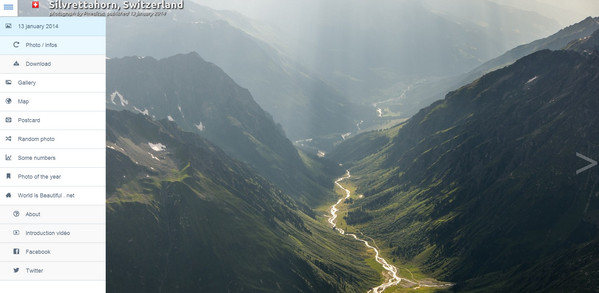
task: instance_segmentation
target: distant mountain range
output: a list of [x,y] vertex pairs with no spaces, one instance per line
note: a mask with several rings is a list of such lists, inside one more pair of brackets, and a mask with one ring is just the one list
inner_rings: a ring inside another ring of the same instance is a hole
[[365,263],[363,247],[356,242],[339,236],[332,230],[303,213],[292,198],[282,192],[242,163],[230,158],[216,146],[195,134],[181,131],[174,122],[163,120],[158,122],[145,115],[108,110],[107,118],[107,292],[363,292],[378,282],[379,274]]
[[474,82],[449,93],[445,99],[434,103],[422,110],[407,122],[386,130],[367,133],[345,141],[329,157],[351,167],[359,193],[365,197],[355,201],[346,217],[347,222],[376,239],[381,247],[390,247],[386,252],[403,261],[415,263],[436,277],[456,283],[455,290],[461,292],[595,292],[599,289],[599,195],[597,188],[599,169],[593,168],[577,175],[577,171],[591,163],[580,158],[577,153],[597,160],[599,155],[599,54],[596,34],[569,44],[566,50],[542,50],[522,58],[511,65],[487,74]]
[[561,27],[556,21],[531,11],[526,11],[484,0],[459,0],[450,2],[439,0],[414,1],[408,0],[385,0],[374,3],[348,0],[319,1],[315,0],[291,1],[256,0],[248,2],[251,9],[232,1],[232,5],[217,3],[222,1],[202,1],[208,5],[233,8],[241,6],[241,11],[276,28],[271,31],[278,36],[275,46],[314,72],[352,101],[367,105],[399,96],[403,90],[419,81],[464,73],[516,46],[548,35]]
[[569,26],[545,38],[534,41],[530,43],[518,46],[497,57],[490,60],[478,66],[467,73],[448,78],[438,79],[420,83],[415,85],[405,92],[400,98],[388,101],[380,105],[381,108],[387,107],[391,113],[398,113],[403,117],[409,117],[415,114],[421,109],[437,100],[444,98],[447,92],[460,87],[471,82],[492,71],[506,66],[525,56],[544,49],[557,50],[564,48],[568,43],[590,35],[599,28],[599,17],[588,17],[580,22]]

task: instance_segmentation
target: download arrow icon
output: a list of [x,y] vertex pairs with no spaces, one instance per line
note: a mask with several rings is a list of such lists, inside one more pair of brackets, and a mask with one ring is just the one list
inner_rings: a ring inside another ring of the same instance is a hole
[[594,167],[598,164],[597,161],[594,160],[583,155],[579,153],[576,153],[576,156],[590,163],[589,164],[589,165],[577,170],[576,173],[577,175],[590,169]]

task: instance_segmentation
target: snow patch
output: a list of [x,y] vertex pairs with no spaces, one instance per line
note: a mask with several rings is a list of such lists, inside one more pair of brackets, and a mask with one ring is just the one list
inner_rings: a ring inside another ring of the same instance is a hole
[[539,76],[536,76],[532,78],[527,81],[526,84],[530,84],[531,83],[538,79]]
[[345,139],[350,136],[352,133],[353,132],[347,132],[349,133],[342,134],[341,137],[343,140],[347,140]]
[[121,106],[125,107],[126,106],[129,104],[129,101],[124,98],[122,94],[120,94],[117,90],[110,95],[111,102],[116,105],[115,98],[118,97],[120,101]]
[[152,154],[153,153],[148,152],[149,155],[154,159],[158,161],[159,161],[161,160]]
[[148,143],[151,149],[158,152],[158,151],[162,151],[166,150],[166,146],[161,143],[155,143],[157,144],[152,143]]
[[126,153],[125,150],[117,145],[107,145],[107,148],[114,149],[112,150],[119,151],[125,153]]
[[174,122],[174,120],[172,116],[168,115],[167,118],[169,121]]
[[194,124],[194,125],[198,130],[203,131],[205,130],[205,127],[201,121],[199,124]]
[[307,138],[309,139],[298,140],[294,142],[297,144],[303,144],[304,142],[308,142],[308,143],[313,141],[313,139],[311,138]]
[[138,108],[134,106],[134,110],[139,112],[140,113],[145,114],[143,115],[149,116],[149,111],[148,109],[144,109],[143,111]]
[[356,124],[357,130],[360,131],[361,131],[360,125],[363,124],[364,121],[362,119],[360,122]]
[[183,115],[182,109],[180,105],[178,105],[178,109],[182,116],[182,118],[185,118],[184,113]]

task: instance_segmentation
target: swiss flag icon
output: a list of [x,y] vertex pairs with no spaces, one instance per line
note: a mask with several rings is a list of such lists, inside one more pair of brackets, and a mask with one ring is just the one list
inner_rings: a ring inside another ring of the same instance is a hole
[[32,8],[39,8],[39,1],[32,1]]

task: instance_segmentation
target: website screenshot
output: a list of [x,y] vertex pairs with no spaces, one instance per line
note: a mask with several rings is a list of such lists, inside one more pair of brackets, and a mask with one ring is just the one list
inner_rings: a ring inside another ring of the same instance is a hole
[[348,0],[0,0],[0,292],[38,293],[221,292],[599,292],[599,5],[596,0],[392,0],[370,1]]

